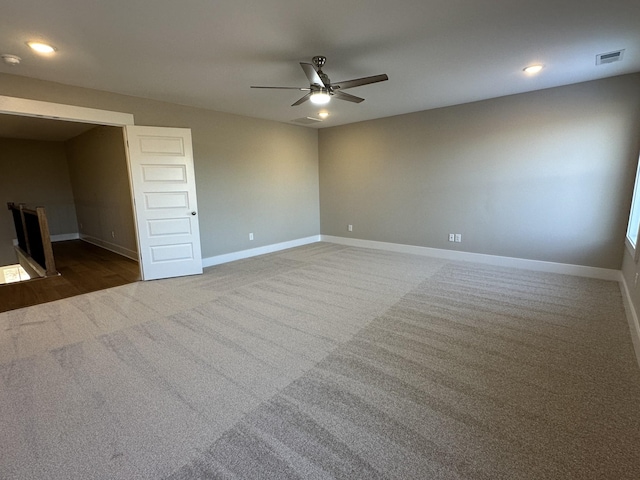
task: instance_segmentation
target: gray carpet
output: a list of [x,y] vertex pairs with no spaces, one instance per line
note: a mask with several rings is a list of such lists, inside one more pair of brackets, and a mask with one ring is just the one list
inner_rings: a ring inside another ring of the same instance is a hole
[[575,277],[442,261],[435,259],[320,243],[208,269],[202,276],[133,284],[35,307],[0,314],[0,479],[139,478],[197,479],[202,478],[271,479],[305,478],[482,479],[640,479],[640,372],[635,359],[617,283]]

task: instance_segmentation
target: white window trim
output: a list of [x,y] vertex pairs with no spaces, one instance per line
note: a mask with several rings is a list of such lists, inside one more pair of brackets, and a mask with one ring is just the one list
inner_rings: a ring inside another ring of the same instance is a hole
[[[636,173],[633,193],[627,229],[625,235],[625,245],[633,257],[637,264],[640,257],[640,250],[638,247],[638,243],[640,239],[640,159],[639,157]],[[636,220],[637,226],[635,233],[635,243],[630,235],[632,227],[632,220]]]

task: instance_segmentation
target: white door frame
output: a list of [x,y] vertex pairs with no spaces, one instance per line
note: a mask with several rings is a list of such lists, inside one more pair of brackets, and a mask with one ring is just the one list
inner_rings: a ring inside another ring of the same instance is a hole
[[[4,96],[0,95],[0,114],[6,114],[35,117],[58,120],[101,125],[125,127],[127,125],[135,125],[133,115],[129,113],[117,112],[35,100]],[[139,245],[139,235],[135,209],[135,204],[133,213],[136,238]],[[133,186],[129,167],[128,165],[130,183],[131,187],[130,193],[133,205]],[[142,258],[138,250],[138,257],[142,273]]]
[[43,118],[66,121],[114,126],[134,125],[134,118],[132,114],[62,104],[19,98],[4,96],[0,96],[0,113]]

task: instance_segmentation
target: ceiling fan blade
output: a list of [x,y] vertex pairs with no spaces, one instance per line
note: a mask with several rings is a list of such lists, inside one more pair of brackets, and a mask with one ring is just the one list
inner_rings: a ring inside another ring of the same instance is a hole
[[360,103],[365,100],[364,99],[350,94],[339,91],[334,91],[333,96],[338,99],[343,100],[349,101],[355,103]]
[[308,63],[300,62],[302,68],[309,81],[311,85],[315,84],[323,88],[327,88],[318,74],[315,68],[312,64]]
[[388,76],[386,74],[378,75],[345,81],[340,82],[332,83],[332,88],[336,89],[337,87],[341,90],[347,89],[369,84],[374,83],[380,82],[388,80]]
[[306,87],[292,87],[272,86],[252,86],[249,88],[269,89],[290,89],[302,91],[310,91],[310,88]]
[[290,106],[297,106],[303,103],[309,99],[311,95],[311,92],[308,93],[297,101]]

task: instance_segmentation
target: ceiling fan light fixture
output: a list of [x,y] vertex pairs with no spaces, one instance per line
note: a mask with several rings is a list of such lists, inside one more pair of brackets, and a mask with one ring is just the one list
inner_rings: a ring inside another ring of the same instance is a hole
[[315,104],[318,105],[322,105],[327,104],[330,100],[330,96],[326,89],[321,89],[312,93],[310,97],[310,101]]

